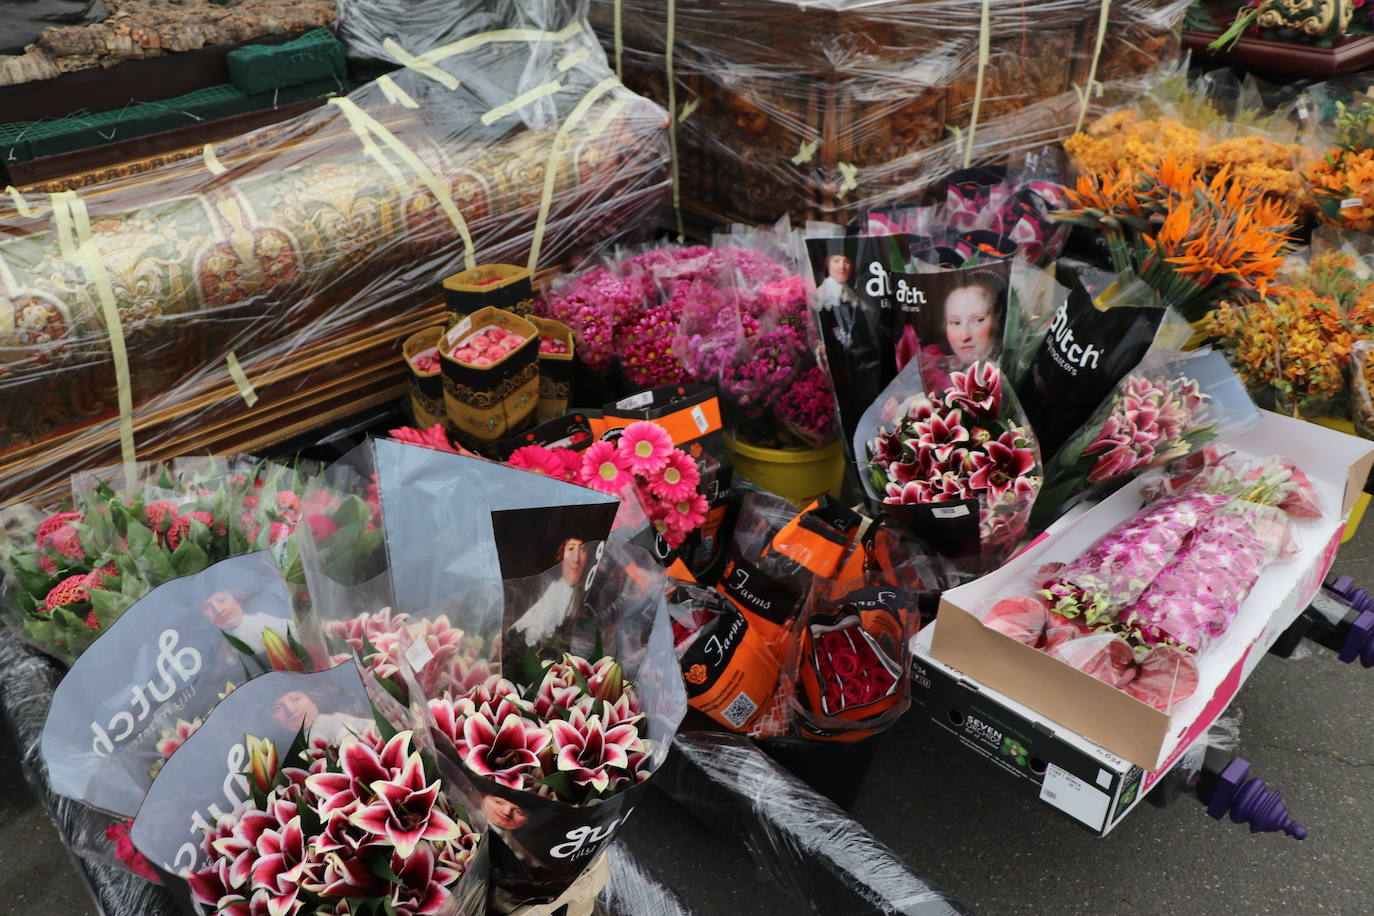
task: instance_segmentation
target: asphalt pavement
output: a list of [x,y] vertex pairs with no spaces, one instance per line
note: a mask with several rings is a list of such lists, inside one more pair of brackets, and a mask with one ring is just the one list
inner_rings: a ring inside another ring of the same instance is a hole
[[[1219,914],[1370,913],[1374,896],[1374,671],[1340,664],[1332,653],[1313,647],[1300,659],[1265,658],[1228,713],[1242,717],[1240,753],[1271,786],[1282,791],[1292,816],[1312,832],[1301,843],[1282,834],[1252,835],[1245,826],[1210,820],[1201,804],[1185,797],[1164,810],[1142,803],[1106,838],[1097,838],[1055,811],[1016,793],[984,763],[932,744],[913,717],[902,720],[881,738],[852,810],[855,818],[927,877],[979,914]],[[811,906],[776,885],[756,867],[741,843],[719,836],[665,797],[653,792],[625,828],[633,851],[702,913],[771,916],[812,912]],[[0,914],[75,916],[95,912],[54,830],[19,774],[12,737],[0,727]],[[1338,555],[1335,570],[1374,584],[1374,524],[1374,519]]]

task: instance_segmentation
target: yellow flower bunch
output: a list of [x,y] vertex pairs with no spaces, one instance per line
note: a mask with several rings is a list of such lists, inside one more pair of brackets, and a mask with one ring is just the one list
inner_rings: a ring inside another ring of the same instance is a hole
[[1088,127],[1087,132],[1075,134],[1063,144],[1081,172],[1106,173],[1125,166],[1138,170],[1158,168],[1168,153],[1172,151],[1183,165],[1200,169],[1203,164],[1201,152],[1202,134],[1175,118],[1145,118],[1138,110],[1122,109],[1104,115]]
[[1355,151],[1335,149],[1311,166],[1306,173],[1321,219],[1333,225],[1366,233],[1374,232],[1374,148]]
[[1301,211],[1312,209],[1315,205],[1305,193],[1302,178],[1294,166],[1301,152],[1300,144],[1280,143],[1258,135],[1236,137],[1208,144],[1205,153],[1205,163],[1208,174],[1214,174],[1228,166],[1237,181],[1248,188],[1260,190],[1270,195],[1284,199]]
[[1342,320],[1338,304],[1333,298],[1314,295],[1311,289],[1275,285],[1264,299],[1250,303],[1223,302],[1207,319],[1207,330],[1221,340],[1238,374],[1252,391],[1272,390],[1279,405],[1297,412],[1306,401],[1339,397],[1344,392],[1353,336]]

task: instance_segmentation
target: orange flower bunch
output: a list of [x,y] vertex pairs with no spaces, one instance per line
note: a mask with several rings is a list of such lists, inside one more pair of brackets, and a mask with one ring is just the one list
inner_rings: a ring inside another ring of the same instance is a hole
[[1107,238],[1116,270],[1132,270],[1190,321],[1202,319],[1223,296],[1234,297],[1239,290],[1263,293],[1275,276],[1288,246],[1295,217],[1291,207],[1243,184],[1225,166],[1210,179],[1203,179],[1196,164],[1180,160],[1170,153],[1158,169],[1134,170],[1126,166],[1112,173],[1086,173],[1068,193],[1071,207],[1057,214],[1060,219],[1102,231]]
[[1300,209],[1309,209],[1312,205],[1305,193],[1301,173],[1293,167],[1301,151],[1299,144],[1277,142],[1257,133],[1213,141],[1207,133],[1172,117],[1146,118],[1137,110],[1124,109],[1105,114],[1084,131],[1065,140],[1064,146],[1080,173],[1107,173],[1124,166],[1138,171],[1158,169],[1171,153],[1181,166],[1191,167],[1210,178],[1228,168],[1233,176],[1247,187],[1286,201]]
[[1341,252],[1329,252],[1314,256],[1308,268],[1289,283],[1271,287],[1263,300],[1247,303],[1225,301],[1207,318],[1206,329],[1225,348],[1237,373],[1258,398],[1295,414],[1329,413],[1344,397],[1350,376],[1352,352],[1360,340],[1374,335],[1374,282],[1361,280],[1354,272],[1355,258]]
[[1340,227],[1366,233],[1374,232],[1374,149],[1351,150],[1334,149],[1308,169],[1305,176],[1308,181],[1322,221]]

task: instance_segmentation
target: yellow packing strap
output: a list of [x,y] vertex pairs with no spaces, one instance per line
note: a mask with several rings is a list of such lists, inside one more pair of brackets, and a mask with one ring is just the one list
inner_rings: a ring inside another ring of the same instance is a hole
[[36,216],[36,213],[18,189],[13,186],[7,186],[6,191],[12,199],[18,213],[21,217],[30,218]]
[[565,55],[557,61],[556,68],[561,72],[565,72],[590,58],[590,52],[585,48],[580,48]]
[[[383,44],[384,49],[396,56],[398,61],[441,82],[438,77],[428,73],[426,69],[439,69],[433,66],[438,62],[492,43],[505,41],[542,42],[564,42],[582,33],[584,27],[579,20],[556,32],[519,28],[495,30],[470,36],[416,55],[410,55],[393,40],[388,38]],[[458,82],[444,71],[438,71],[453,80],[454,85],[447,88],[455,88]]]
[[391,38],[387,38],[383,43],[383,48],[389,53],[403,66],[438,82],[446,88],[453,91],[459,84],[457,78],[438,67],[424,57],[412,55]]
[[667,107],[670,118],[669,134],[672,198],[678,241],[685,242],[685,227],[681,205],[680,176],[680,161],[678,145],[678,122],[674,68],[676,15],[676,0],[667,0],[665,40],[665,58]]
[[230,351],[225,358],[226,365],[231,379],[235,384],[244,402],[251,408],[258,402],[259,397],[238,360],[235,351]]
[[971,115],[967,136],[963,166],[967,169],[972,163],[975,137],[984,89],[985,73],[990,57],[990,0],[982,0],[981,9],[976,83]]
[[227,170],[219,160],[211,144],[207,143],[203,145],[202,157],[207,169],[213,175],[218,176],[224,174]]
[[398,104],[409,109],[418,109],[418,103],[407,93],[388,75],[381,75],[376,81],[388,101],[392,104]]
[[1111,0],[1102,0],[1100,10],[1098,29],[1091,63],[1086,85],[1084,89],[1080,94],[1080,112],[1075,129],[1076,133],[1081,132],[1088,109],[1089,101],[1097,85],[1096,76],[1109,19]]
[[536,273],[544,234],[549,216],[562,149],[570,133],[599,99],[618,85],[620,80],[613,76],[605,79],[588,91],[572,110],[557,131],[552,141],[544,173],[544,180],[537,217],[532,236],[529,260],[527,266],[532,276]]
[[613,17],[614,50],[615,60],[615,70],[617,77],[623,80],[623,40],[622,17],[622,0],[614,0]]
[[361,138],[366,134],[370,134],[378,139],[402,160],[427,187],[454,226],[464,244],[464,259],[467,270],[477,266],[473,242],[468,227],[445,182],[428,167],[409,147],[350,99],[346,97],[332,97],[328,102],[336,106],[344,113],[355,132]]
[[481,116],[481,121],[484,125],[488,126],[537,100],[557,92],[564,87],[561,82],[555,80],[533,88],[506,102],[493,108]]
[[89,283],[95,287],[111,347],[116,382],[118,411],[118,436],[126,485],[131,492],[137,482],[136,459],[133,431],[133,412],[131,378],[127,349],[115,294],[96,245],[85,203],[72,191],[62,191],[51,195],[55,230],[62,256],[79,264]]
[[368,128],[363,122],[355,118],[352,108],[340,105],[351,128],[357,136],[366,154],[379,164],[389,177],[394,185],[403,197],[409,192],[409,184],[401,171],[381,149],[376,145]]

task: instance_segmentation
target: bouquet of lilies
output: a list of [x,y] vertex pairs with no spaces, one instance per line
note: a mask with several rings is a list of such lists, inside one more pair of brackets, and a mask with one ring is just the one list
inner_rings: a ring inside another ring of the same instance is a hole
[[979,541],[984,562],[996,565],[1006,558],[1023,535],[1043,480],[1037,443],[998,367],[991,362],[975,362],[967,371],[952,373],[949,388],[913,398],[901,409],[892,428],[882,430],[867,444],[869,492],[887,506],[936,505],[972,500],[977,511]]
[[248,736],[245,743],[252,794],[251,804],[218,819],[204,837],[205,863],[188,877],[194,898],[209,915],[244,916],[265,912],[307,916],[330,916],[342,912],[380,912],[412,915],[453,912],[454,889],[468,868],[482,837],[441,791],[434,763],[413,746],[411,731],[397,732],[388,725],[337,741],[300,738],[281,759],[273,742]]

